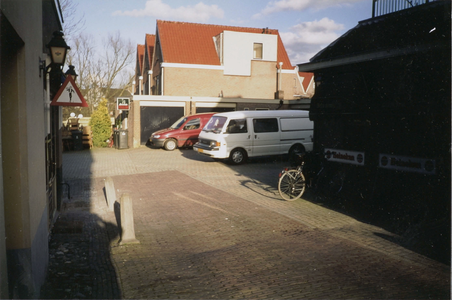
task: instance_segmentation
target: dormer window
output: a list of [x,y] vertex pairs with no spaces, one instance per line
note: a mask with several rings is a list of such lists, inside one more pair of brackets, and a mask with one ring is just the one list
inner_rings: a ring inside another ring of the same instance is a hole
[[256,59],[262,59],[263,57],[263,44],[261,43],[254,43],[253,52],[253,58]]

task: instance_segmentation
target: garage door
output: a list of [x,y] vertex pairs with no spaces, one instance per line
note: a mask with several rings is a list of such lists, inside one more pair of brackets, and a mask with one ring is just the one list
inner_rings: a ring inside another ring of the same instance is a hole
[[170,127],[171,125],[184,115],[184,107],[155,107],[143,106],[140,108],[141,112],[141,144],[145,145],[153,132]]

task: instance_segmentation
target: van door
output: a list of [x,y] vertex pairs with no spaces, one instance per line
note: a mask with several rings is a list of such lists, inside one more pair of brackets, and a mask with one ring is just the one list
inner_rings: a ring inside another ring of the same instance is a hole
[[227,145],[227,151],[228,153],[232,150],[238,147],[246,150],[248,156],[251,156],[252,142],[252,131],[249,129],[251,125],[247,119],[243,118],[239,119],[230,119],[227,125],[223,134],[225,140]]
[[253,144],[253,156],[269,155],[280,154],[280,135],[278,122],[278,118],[253,118],[252,120],[253,130],[252,134]]

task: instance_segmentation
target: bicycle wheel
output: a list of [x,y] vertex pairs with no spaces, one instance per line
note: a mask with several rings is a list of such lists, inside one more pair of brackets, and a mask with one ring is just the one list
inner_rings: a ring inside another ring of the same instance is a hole
[[306,183],[304,175],[296,170],[290,170],[281,175],[278,184],[278,190],[282,198],[287,201],[292,201],[297,199],[301,197],[305,191]]

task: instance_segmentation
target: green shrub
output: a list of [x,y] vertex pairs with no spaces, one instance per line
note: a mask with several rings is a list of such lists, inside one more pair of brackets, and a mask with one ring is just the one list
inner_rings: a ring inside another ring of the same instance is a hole
[[99,104],[97,108],[93,113],[89,124],[91,128],[93,136],[93,143],[94,147],[106,147],[109,145],[106,141],[110,138],[112,130],[111,121],[108,112],[107,104],[107,100],[103,99]]

